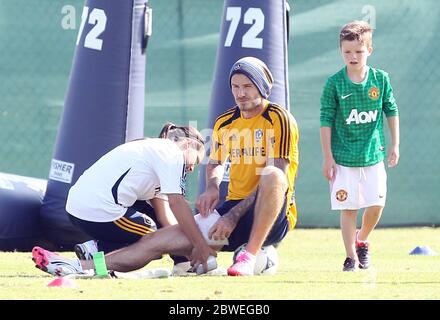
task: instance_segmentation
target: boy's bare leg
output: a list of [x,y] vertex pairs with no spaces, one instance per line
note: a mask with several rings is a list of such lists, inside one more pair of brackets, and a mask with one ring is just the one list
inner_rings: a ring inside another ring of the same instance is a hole
[[383,211],[384,207],[380,206],[373,206],[365,209],[362,220],[362,226],[359,232],[358,236],[358,240],[365,241],[367,241],[370,234],[372,232],[379,221]]
[[343,240],[346,252],[347,257],[349,257],[355,260],[358,260],[355,247],[356,233],[357,210],[342,210],[341,213],[341,217],[340,221]]

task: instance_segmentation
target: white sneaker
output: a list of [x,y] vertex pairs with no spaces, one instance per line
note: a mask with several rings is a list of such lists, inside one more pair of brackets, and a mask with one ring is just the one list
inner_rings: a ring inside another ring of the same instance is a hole
[[256,261],[256,257],[245,250],[243,250],[238,256],[235,261],[235,262],[232,266],[228,268],[227,272],[229,276],[250,276],[254,275],[254,270]]
[[92,240],[79,244],[74,245],[74,250],[77,257],[81,260],[92,260],[93,258],[93,254],[98,252],[97,242],[94,240]]
[[214,275],[225,275],[226,271],[220,268],[218,268],[216,258],[212,256],[210,256],[207,261],[208,265],[208,269],[206,273],[204,272],[203,267],[199,266],[196,271],[192,271],[192,267],[191,266],[190,261],[182,262],[174,265],[173,268],[172,272],[172,276],[191,276],[203,274]]
[[64,275],[79,273],[83,271],[80,263],[78,259],[70,259],[62,257],[54,253],[44,249],[40,247],[34,247],[32,250],[32,259],[35,263],[36,268],[55,276],[66,276]]
[[184,262],[178,263],[173,266],[172,272],[172,276],[177,276],[194,275],[194,272],[191,272],[190,269],[192,268],[189,260]]

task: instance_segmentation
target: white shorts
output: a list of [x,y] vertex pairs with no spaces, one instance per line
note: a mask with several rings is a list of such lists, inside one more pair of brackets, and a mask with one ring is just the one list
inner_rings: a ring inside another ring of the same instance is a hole
[[332,210],[356,210],[372,206],[385,206],[387,187],[387,176],[383,161],[374,165],[365,167],[347,167],[336,164],[336,174],[334,178],[330,183],[331,207]]

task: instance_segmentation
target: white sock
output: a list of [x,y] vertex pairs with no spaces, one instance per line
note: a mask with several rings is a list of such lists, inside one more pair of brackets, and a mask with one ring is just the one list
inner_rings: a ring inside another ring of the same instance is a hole
[[70,259],[70,263],[80,272],[83,272],[83,269],[79,259],[77,258],[73,258],[75,259]]
[[98,248],[96,240],[90,240],[82,244],[86,246],[86,247],[89,252],[90,253],[92,254],[98,252]]

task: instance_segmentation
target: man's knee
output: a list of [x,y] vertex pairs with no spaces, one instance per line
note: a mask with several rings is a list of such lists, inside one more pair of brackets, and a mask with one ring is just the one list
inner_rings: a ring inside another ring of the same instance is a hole
[[260,185],[259,187],[260,191],[263,189],[275,190],[276,187],[280,188],[284,191],[286,191],[288,186],[286,174],[280,169],[274,166],[267,166],[262,170],[262,174],[260,180]]

